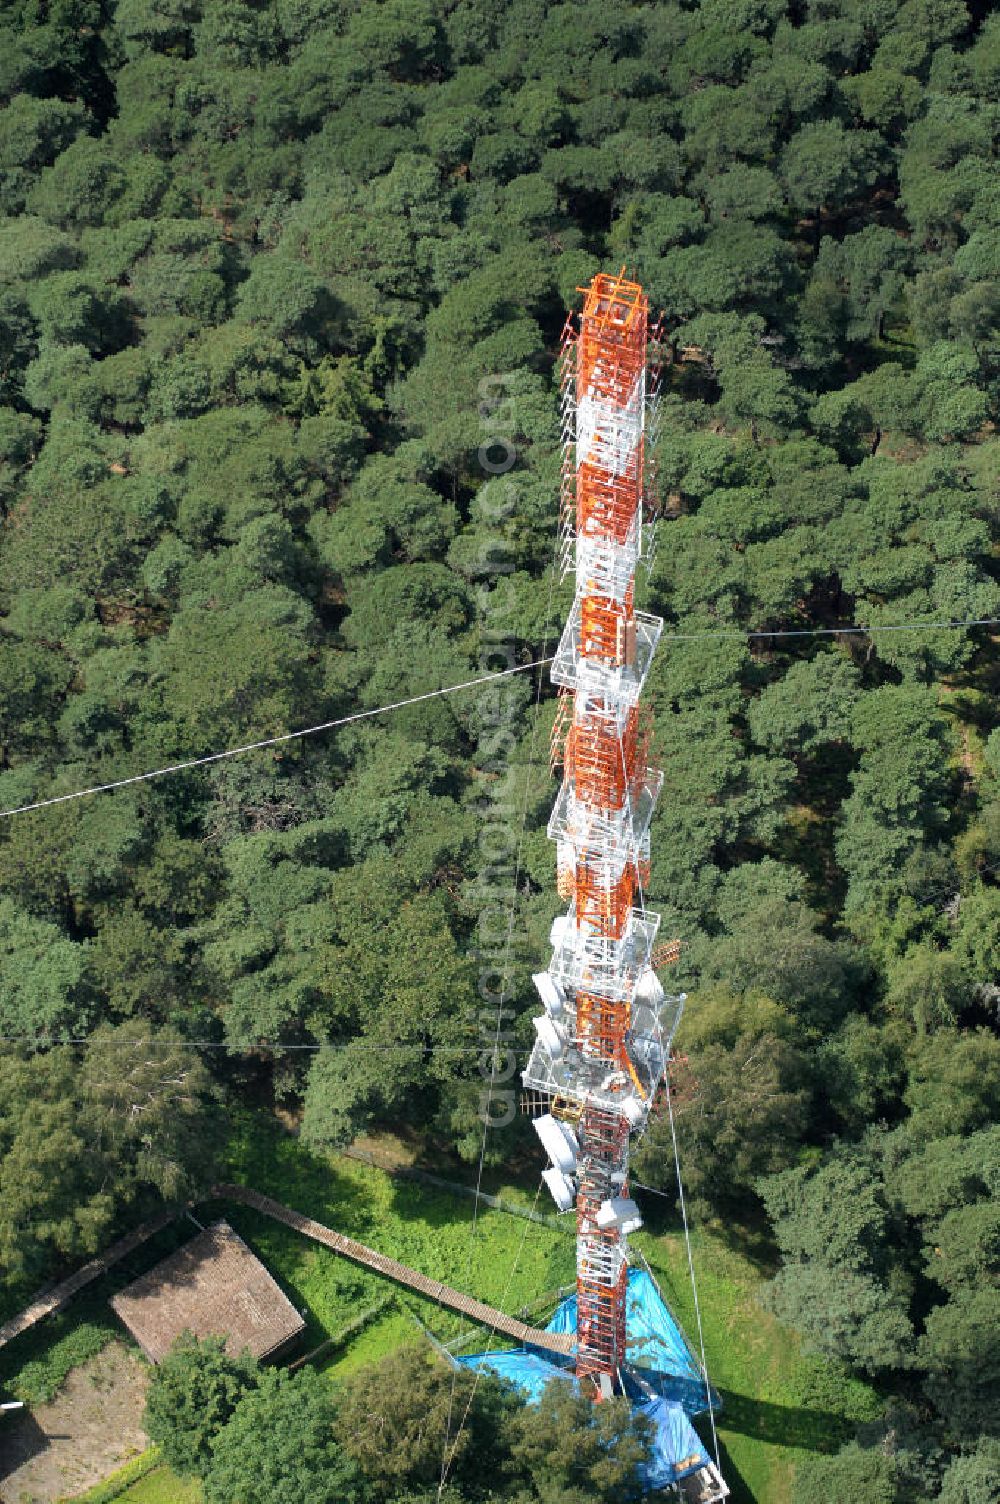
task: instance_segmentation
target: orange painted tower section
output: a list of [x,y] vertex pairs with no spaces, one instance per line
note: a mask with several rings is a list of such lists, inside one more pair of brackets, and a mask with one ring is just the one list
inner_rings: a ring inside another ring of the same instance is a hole
[[621,276],[599,274],[586,289],[578,329],[568,320],[562,350],[564,444],[562,526],[564,570],[575,572],[576,595],[551,668],[561,696],[553,736],[553,762],[563,764],[563,781],[548,828],[557,845],[557,888],[570,907],[552,926],[552,962],[534,980],[545,1010],[535,1021],[537,1037],[523,1080],[549,1108],[534,1123],[553,1164],[543,1174],[558,1206],[577,1211],[577,1373],[605,1395],[618,1391],[626,1355],[627,1237],[642,1221],[627,1189],[630,1137],[644,1125],[665,1070],[667,1050],[683,999],[667,998],[651,964],[660,917],[646,910],[644,888],[649,876],[649,826],[663,776],[649,766],[649,725],[639,702],[663,622],[635,609],[636,569],[650,557],[651,529],[644,519],[647,438],[649,311],[643,288]]

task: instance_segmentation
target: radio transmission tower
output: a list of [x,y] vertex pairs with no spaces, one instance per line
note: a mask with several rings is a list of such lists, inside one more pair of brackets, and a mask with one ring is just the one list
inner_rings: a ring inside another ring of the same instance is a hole
[[643,516],[647,414],[655,410],[657,375],[648,369],[648,303],[640,285],[600,273],[586,289],[578,331],[567,321],[561,358],[564,432],[562,503],[563,566],[575,570],[576,595],[550,671],[561,695],[552,747],[565,772],[547,831],[557,845],[557,885],[570,908],[553,922],[549,968],[533,978],[545,1011],[534,1020],[537,1038],[523,1077],[532,1098],[547,1108],[533,1123],[552,1164],[543,1176],[559,1208],[577,1213],[577,1375],[594,1383],[601,1397],[620,1391],[625,1352],[627,1237],[642,1221],[628,1190],[630,1136],[644,1126],[660,1084],[684,997],[667,997],[653,969],[655,961],[676,959],[675,947],[654,950],[660,917],[646,909],[642,891],[649,872],[649,827],[663,775],[648,766],[649,724],[639,703],[663,621],[634,609],[635,576],[639,562],[649,562],[652,529]]

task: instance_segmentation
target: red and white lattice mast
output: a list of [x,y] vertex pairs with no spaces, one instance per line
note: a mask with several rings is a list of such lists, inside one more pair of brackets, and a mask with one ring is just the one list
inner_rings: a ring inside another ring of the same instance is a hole
[[546,1011],[535,1021],[537,1039],[523,1078],[534,1100],[547,1108],[534,1124],[552,1163],[544,1177],[560,1209],[577,1211],[577,1374],[606,1396],[620,1389],[625,1353],[627,1237],[642,1221],[628,1191],[630,1136],[643,1127],[660,1084],[683,998],[668,998],[653,969],[659,916],[646,909],[642,892],[649,870],[649,826],[663,775],[647,766],[649,735],[640,700],[663,622],[634,608],[636,569],[648,551],[651,529],[644,521],[645,448],[650,397],[648,303],[640,285],[600,273],[585,290],[578,332],[568,320],[562,352],[564,432],[563,567],[576,570],[576,596],[554,659],[551,679],[561,687],[553,750],[564,763],[564,778],[547,830],[557,845],[558,888],[570,907],[552,926],[553,955],[547,970],[533,978]]

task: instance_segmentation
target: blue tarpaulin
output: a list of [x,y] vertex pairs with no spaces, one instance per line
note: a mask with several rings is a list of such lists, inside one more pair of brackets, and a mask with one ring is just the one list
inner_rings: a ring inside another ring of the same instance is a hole
[[649,1461],[639,1467],[640,1483],[647,1490],[661,1489],[668,1484],[695,1471],[708,1463],[709,1457],[688,1416],[681,1405],[658,1398],[643,1404],[634,1406],[635,1411],[646,1415],[651,1423],[653,1434]]
[[[644,1376],[662,1397],[682,1404],[689,1415],[697,1415],[708,1408],[704,1380],[680,1330],[651,1277],[645,1270],[632,1268],[628,1275],[626,1318],[626,1350],[628,1363],[644,1370]],[[561,1303],[547,1327],[549,1331],[575,1334],[577,1315],[576,1298],[574,1294]],[[712,1394],[713,1408],[719,1399]]]
[[460,1365],[474,1369],[490,1371],[514,1384],[524,1392],[531,1403],[537,1402],[547,1384],[555,1377],[577,1385],[573,1370],[532,1351],[520,1348],[459,1357],[457,1361]]
[[[708,1457],[689,1419],[707,1408],[704,1382],[681,1332],[648,1273],[633,1268],[628,1275],[626,1334],[628,1363],[641,1371],[641,1383],[626,1372],[625,1385],[635,1411],[647,1415],[654,1429],[650,1459],[640,1470],[640,1483],[645,1490],[660,1489],[708,1462]],[[493,1372],[517,1385],[534,1404],[552,1378],[577,1385],[571,1364],[538,1349],[519,1349],[469,1355],[456,1361],[465,1367]],[[576,1334],[576,1297],[562,1301],[546,1330]],[[718,1407],[718,1396],[712,1392],[712,1405]]]

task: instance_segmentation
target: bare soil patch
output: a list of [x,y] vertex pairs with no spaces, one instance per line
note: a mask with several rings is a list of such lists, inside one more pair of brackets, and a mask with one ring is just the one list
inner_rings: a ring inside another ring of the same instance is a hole
[[148,1372],[146,1366],[120,1342],[114,1342],[93,1358],[72,1371],[54,1401],[5,1418],[0,1436],[0,1504],[50,1504],[89,1488],[149,1444],[141,1426]]

